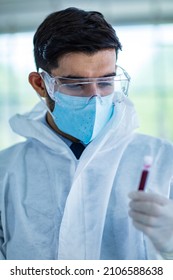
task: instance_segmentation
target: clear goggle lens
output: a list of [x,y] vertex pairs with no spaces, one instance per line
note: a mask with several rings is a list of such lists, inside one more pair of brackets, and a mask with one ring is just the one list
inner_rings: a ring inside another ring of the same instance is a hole
[[71,96],[80,97],[88,97],[89,99],[93,96],[98,96],[102,97],[110,95],[114,93],[116,101],[116,94],[118,99],[128,94],[128,90],[130,79],[130,77],[124,69],[116,65],[116,76],[112,76],[99,78],[80,78],[82,79],[75,78],[75,79],[60,77],[51,77],[48,73],[43,70],[40,74],[45,83],[48,93],[53,100],[57,101],[58,97],[58,93],[62,93],[62,94]]

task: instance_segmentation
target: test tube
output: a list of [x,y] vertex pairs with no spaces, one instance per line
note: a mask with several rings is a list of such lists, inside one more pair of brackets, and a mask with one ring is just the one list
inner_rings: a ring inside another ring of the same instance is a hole
[[138,187],[138,191],[144,191],[147,179],[152,163],[153,160],[151,156],[145,156],[144,159],[144,164],[141,175],[140,182]]

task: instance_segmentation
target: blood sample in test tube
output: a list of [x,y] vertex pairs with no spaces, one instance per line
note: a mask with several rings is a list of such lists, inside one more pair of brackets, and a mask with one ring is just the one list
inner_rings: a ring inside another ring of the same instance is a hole
[[146,185],[147,179],[152,163],[153,160],[151,156],[145,156],[144,159],[144,164],[141,175],[140,182],[138,187],[138,191],[144,191]]

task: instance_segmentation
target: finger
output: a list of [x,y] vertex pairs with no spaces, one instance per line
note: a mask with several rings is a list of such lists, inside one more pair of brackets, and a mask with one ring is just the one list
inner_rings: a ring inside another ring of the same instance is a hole
[[133,226],[134,224],[135,228],[141,231],[145,234],[150,237],[153,236],[153,231],[152,227],[148,226],[145,225],[135,221],[133,221]]
[[161,195],[154,193],[148,193],[140,191],[135,191],[137,192],[132,192],[127,196],[133,200],[143,201],[154,202],[161,205],[166,205],[168,202],[168,198],[166,198]]
[[132,209],[132,210],[146,215],[155,217],[159,217],[163,215],[163,206],[161,206],[155,203],[148,202],[131,201],[129,204],[130,209]]
[[146,226],[153,227],[159,227],[161,226],[160,221],[160,219],[143,214],[133,211],[130,210],[129,212],[129,216],[133,219],[133,221]]

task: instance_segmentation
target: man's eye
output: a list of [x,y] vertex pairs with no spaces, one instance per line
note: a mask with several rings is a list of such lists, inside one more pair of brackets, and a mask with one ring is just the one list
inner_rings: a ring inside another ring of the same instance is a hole
[[83,85],[81,84],[67,84],[64,86],[68,89],[73,90],[78,90],[82,89]]
[[113,86],[113,83],[111,82],[99,82],[98,85],[100,88],[111,87]]

